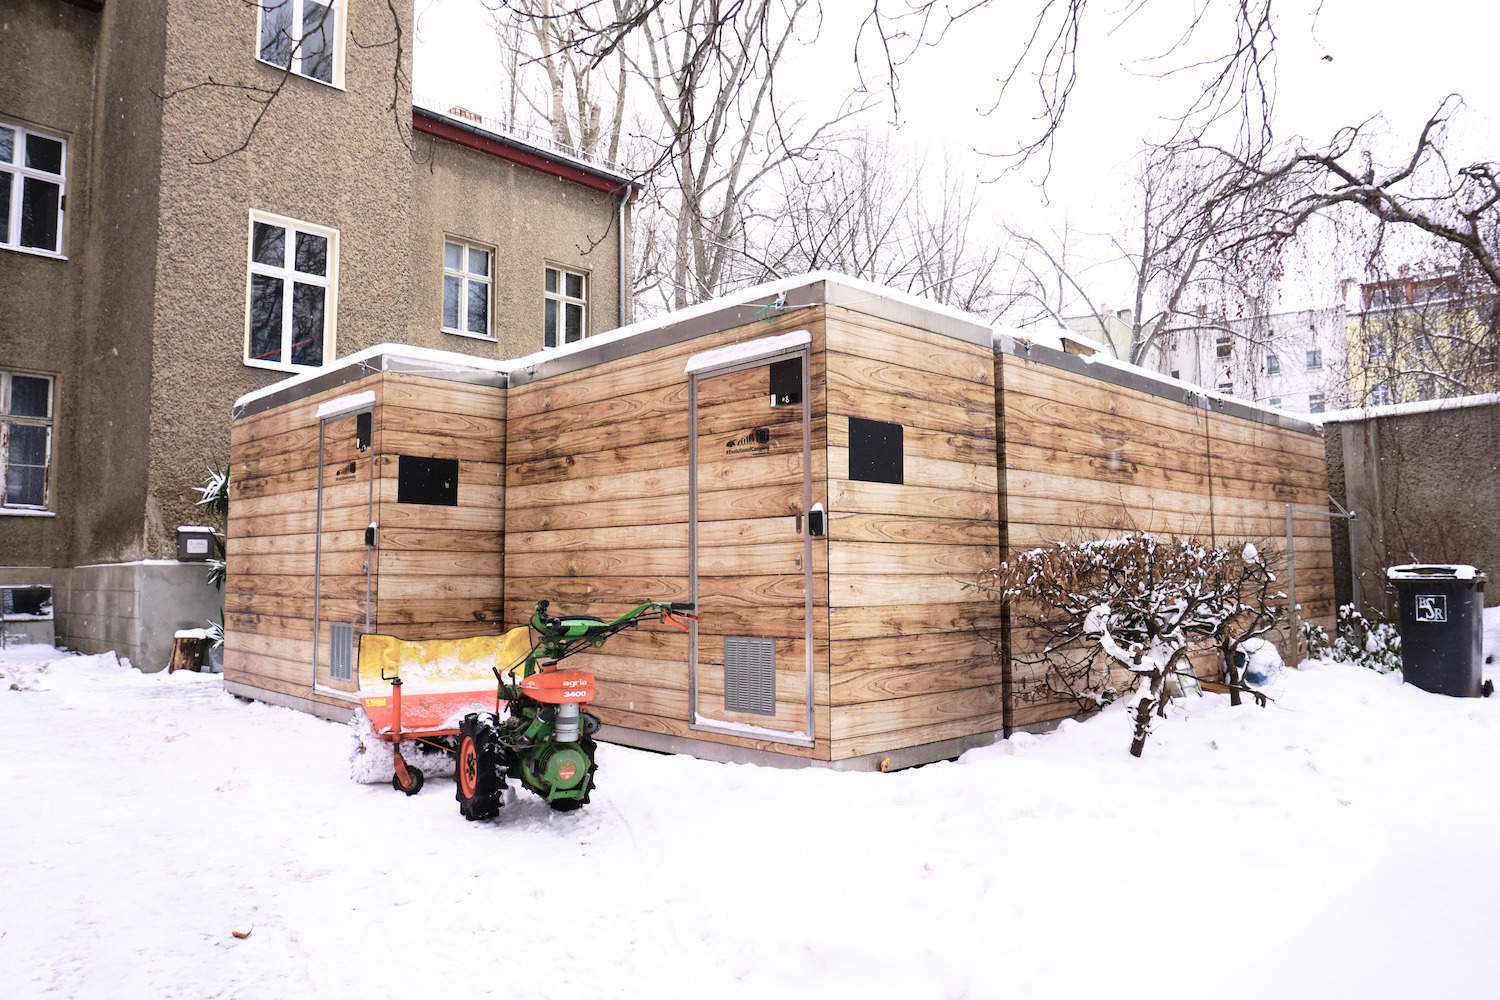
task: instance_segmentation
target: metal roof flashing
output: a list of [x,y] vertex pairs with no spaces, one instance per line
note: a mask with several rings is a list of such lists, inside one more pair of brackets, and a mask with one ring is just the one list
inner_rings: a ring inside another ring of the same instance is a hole
[[1116,386],[1179,402],[1194,408],[1222,413],[1257,422],[1319,437],[1323,436],[1323,425],[1281,410],[1260,406],[1130,364],[1108,356],[1093,357],[1069,352],[995,330],[993,337],[994,351],[997,356],[1004,354],[1082,375]]
[[508,364],[456,353],[387,343],[362,350],[318,369],[301,373],[243,395],[236,400],[231,411],[231,422],[358,381],[376,373],[400,373],[469,384],[505,387]]
[[516,386],[701,337],[803,309],[832,306],[911,326],[983,347],[991,345],[992,328],[977,317],[879,285],[832,272],[820,271],[767,283],[560,347],[537,352],[514,361],[509,384]]

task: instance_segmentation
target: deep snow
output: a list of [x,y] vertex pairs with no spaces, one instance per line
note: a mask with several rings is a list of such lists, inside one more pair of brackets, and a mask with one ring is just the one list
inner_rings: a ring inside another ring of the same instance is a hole
[[81,657],[33,645],[0,653],[0,719],[10,756],[0,774],[0,997],[149,998],[686,997],[1487,997],[1500,994],[1492,947],[1500,931],[1500,699],[1446,699],[1356,667],[1313,663],[1280,672],[1271,708],[1231,708],[1220,695],[1181,702],[1138,760],[1128,756],[1130,722],[1120,706],[1045,736],[1023,735],[951,762],[884,776],[724,765],[604,746],[593,805],[563,816],[524,792],[493,821],[465,823],[443,778],[414,798],[348,780],[349,727],[225,695],[217,675],[139,673],[107,656]]

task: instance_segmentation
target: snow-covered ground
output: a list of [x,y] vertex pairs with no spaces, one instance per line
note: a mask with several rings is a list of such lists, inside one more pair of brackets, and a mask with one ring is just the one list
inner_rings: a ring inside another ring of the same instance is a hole
[[227,696],[216,675],[139,673],[106,657],[71,656],[35,645],[0,653],[0,722],[8,755],[0,774],[0,998],[291,998],[896,997],[1488,998],[1500,995],[1500,852],[1500,699],[1446,699],[1353,666],[1313,664],[1280,673],[1271,708],[1231,707],[1218,695],[1190,701],[1159,726],[1142,759],[1128,756],[1129,723],[1122,709],[913,771],[882,775],[724,765],[604,746],[594,804],[577,814],[555,814],[524,792],[493,821],[465,823],[443,778],[415,797],[347,780],[348,727]]

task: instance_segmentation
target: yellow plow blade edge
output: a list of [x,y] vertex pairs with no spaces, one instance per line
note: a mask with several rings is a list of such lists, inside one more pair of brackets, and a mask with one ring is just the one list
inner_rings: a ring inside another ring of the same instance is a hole
[[494,668],[504,673],[522,664],[531,647],[529,630],[522,626],[510,630],[502,636],[480,636],[457,639],[404,640],[395,637],[375,634],[361,635],[359,645],[359,685],[362,690],[389,686],[392,678],[399,676],[405,686],[416,686],[494,683]]

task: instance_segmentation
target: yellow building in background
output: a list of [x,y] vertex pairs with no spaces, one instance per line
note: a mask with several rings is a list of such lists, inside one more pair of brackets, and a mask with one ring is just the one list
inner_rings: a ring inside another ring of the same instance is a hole
[[1456,275],[1407,276],[1359,285],[1358,309],[1347,313],[1349,406],[1374,406],[1500,391],[1500,320],[1496,295],[1466,295]]

